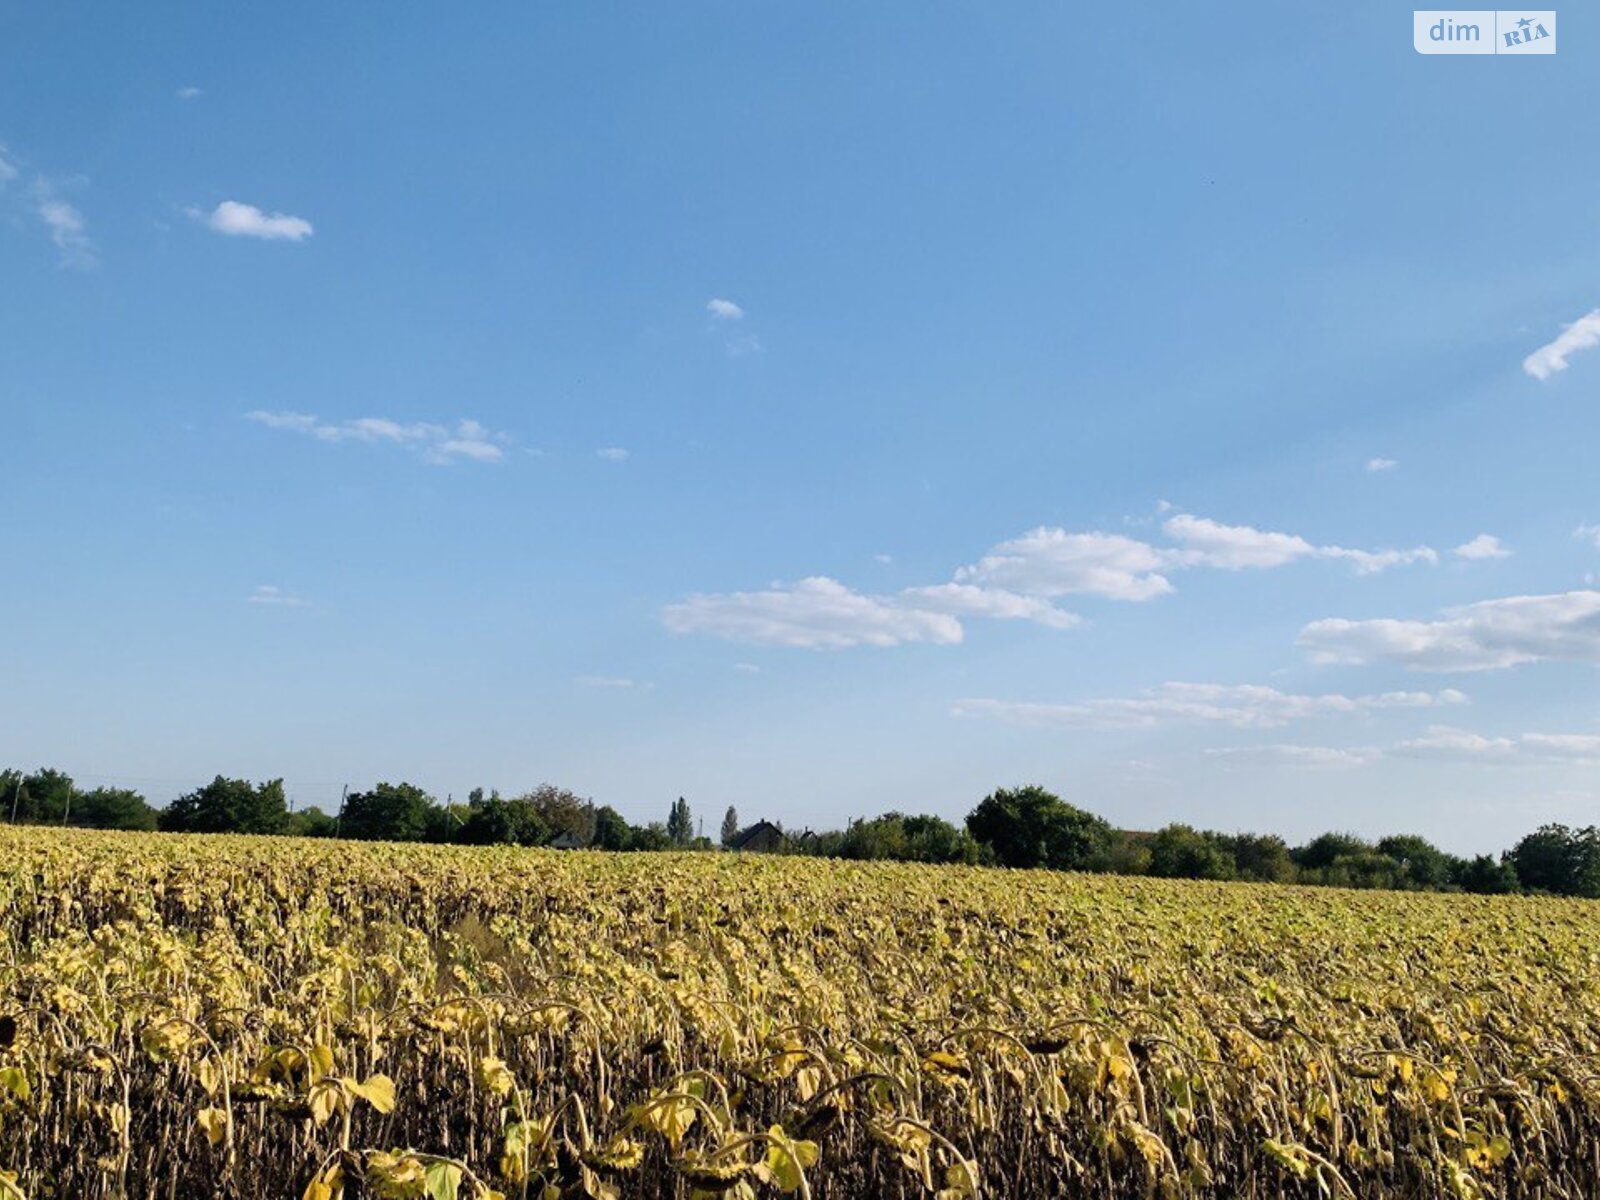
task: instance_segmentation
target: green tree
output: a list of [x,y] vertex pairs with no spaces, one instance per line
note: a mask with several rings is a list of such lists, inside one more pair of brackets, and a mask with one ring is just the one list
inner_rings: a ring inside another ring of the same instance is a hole
[[594,815],[594,835],[591,845],[595,848],[613,851],[623,851],[630,848],[634,840],[634,831],[630,824],[610,805],[597,808]]
[[339,836],[361,840],[420,841],[426,837],[434,804],[432,798],[420,788],[408,783],[392,784],[384,782],[367,791],[352,793],[347,797],[339,819]]
[[20,778],[20,789],[14,776],[5,799],[8,814],[15,808],[15,820],[20,823],[61,823],[69,816],[75,793],[73,779],[65,773],[51,768],[42,768]]
[[1516,872],[1508,862],[1498,861],[1487,855],[1479,855],[1469,860],[1457,860],[1457,867],[1453,882],[1464,891],[1479,894],[1511,894],[1521,890]]
[[1000,864],[1016,867],[1045,867],[1068,870],[1088,870],[1104,866],[1115,835],[1109,824],[1097,816],[1070,806],[1042,788],[1029,786],[1015,789],[999,789],[986,798],[966,817],[967,830],[976,841],[990,846]]
[[161,830],[181,832],[222,832],[272,834],[284,832],[288,823],[288,810],[281,778],[256,785],[244,780],[231,780],[219,775],[210,783],[175,800],[158,815],[158,825]]
[[1311,870],[1319,870],[1329,867],[1339,858],[1363,854],[1373,849],[1368,842],[1352,834],[1329,832],[1318,836],[1305,845],[1295,849],[1292,853],[1296,865]]
[[1592,826],[1577,831],[1560,824],[1549,824],[1524,837],[1504,856],[1525,889],[1592,898],[1600,897],[1600,831]]
[[666,827],[668,837],[674,846],[683,847],[687,846],[693,841],[694,835],[691,811],[687,801],[681,795],[672,805]]
[[567,789],[545,783],[516,799],[531,806],[548,831],[546,840],[562,833],[569,833],[585,846],[593,842],[595,835],[596,810],[592,802]]
[[1198,831],[1187,825],[1174,823],[1160,830],[1150,839],[1149,848],[1151,853],[1150,874],[1162,877],[1215,880],[1233,879],[1237,873],[1234,860],[1217,836]]
[[641,851],[659,851],[673,848],[674,844],[666,826],[659,822],[652,822],[647,825],[634,831],[630,844],[630,849]]
[[102,787],[77,795],[72,802],[70,824],[91,828],[145,831],[154,831],[157,827],[157,813],[136,790]]
[[1258,882],[1293,882],[1297,875],[1297,868],[1286,842],[1276,835],[1236,834],[1221,836],[1220,843],[1232,857],[1237,875],[1241,879]]
[[530,846],[544,845],[552,835],[537,806],[526,797],[507,800],[494,791],[486,800],[477,792],[469,803],[469,815],[459,835],[459,841],[471,844],[508,844]]
[[721,825],[720,838],[721,844],[725,847],[730,847],[737,839],[741,829],[738,816],[735,807],[730,805],[726,811]]
[[1376,850],[1399,864],[1404,882],[1419,889],[1436,889],[1450,885],[1459,867],[1459,860],[1439,849],[1422,837],[1415,835],[1395,835],[1380,839],[1376,845]]
[[310,837],[335,837],[337,827],[336,819],[325,812],[320,807],[312,806],[290,814],[284,831],[291,836]]

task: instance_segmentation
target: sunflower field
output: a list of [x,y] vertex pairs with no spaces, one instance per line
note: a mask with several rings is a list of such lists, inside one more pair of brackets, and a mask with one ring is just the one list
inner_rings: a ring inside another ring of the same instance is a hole
[[1600,1193],[1600,907],[1576,901],[1337,891],[723,854],[614,854],[5,828],[0,836],[0,1198],[303,1197],[307,1200],[555,1198],[1162,1197],[1591,1197]]

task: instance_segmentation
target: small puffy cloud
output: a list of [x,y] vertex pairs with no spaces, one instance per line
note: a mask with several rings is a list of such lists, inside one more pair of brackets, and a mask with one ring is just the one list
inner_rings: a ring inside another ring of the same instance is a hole
[[1467,696],[1451,688],[1436,692],[1392,692],[1352,697],[1338,694],[1306,695],[1287,693],[1265,686],[1168,682],[1137,697],[1098,699],[1077,703],[1039,703],[981,699],[961,700],[951,707],[952,716],[990,718],[1025,727],[1140,728],[1169,722],[1216,723],[1241,728],[1277,728],[1293,721],[1326,716],[1357,714],[1389,709],[1421,709],[1466,704]]
[[464,419],[452,426],[426,422],[399,422],[388,418],[366,417],[329,423],[313,415],[289,411],[256,411],[245,414],[247,420],[270,429],[301,434],[323,442],[342,443],[350,442],[406,446],[420,453],[425,461],[440,465],[462,460],[491,463],[504,459],[503,444],[510,440],[503,434],[493,433],[476,420]]
[[1511,550],[1496,537],[1488,534],[1480,534],[1469,541],[1455,548],[1453,552],[1456,556],[1471,561],[1499,559],[1511,556]]
[[628,449],[620,447],[605,447],[596,451],[597,457],[610,462],[625,462],[632,456]]
[[175,94],[178,99],[185,101],[191,101],[199,98],[204,94],[201,88],[194,86],[186,86],[178,89]]
[[259,585],[247,598],[248,602],[255,605],[286,607],[308,607],[308,602],[274,585]]
[[1600,309],[1595,309],[1567,326],[1555,339],[1534,351],[1525,358],[1522,365],[1527,374],[1542,381],[1549,379],[1554,374],[1567,369],[1569,357],[1576,352],[1600,345]]
[[624,677],[589,675],[577,676],[575,682],[580,686],[593,689],[626,691],[631,690],[648,690],[652,685]]
[[1367,460],[1365,467],[1367,473],[1376,474],[1395,470],[1399,464],[1397,460],[1381,457],[1374,457]]
[[722,298],[713,298],[707,302],[706,309],[714,319],[735,321],[744,319],[745,313],[742,307],[730,300]]
[[1600,591],[1585,590],[1557,594],[1512,596],[1448,609],[1436,620],[1379,619],[1353,620],[1334,618],[1315,621],[1303,627],[1297,642],[1315,661],[1356,663],[1389,662],[1428,672],[1460,672],[1499,669],[1536,661],[1570,661],[1600,664]]
[[77,208],[59,197],[50,183],[42,178],[35,181],[33,188],[33,198],[35,213],[46,229],[59,254],[61,266],[77,269],[93,268],[98,262],[98,255],[88,234],[85,219]]
[[190,213],[215,232],[228,236],[250,237],[265,240],[285,240],[298,242],[313,235],[314,230],[311,222],[301,217],[278,213],[268,213],[252,205],[231,200],[224,200],[209,215],[191,208]]
[[777,585],[761,591],[695,595],[662,609],[662,622],[673,633],[710,635],[730,641],[791,647],[836,649],[862,645],[885,647],[918,642],[953,644],[963,640],[962,624],[951,614],[906,606],[889,597],[864,595],[828,577],[810,577],[789,585]]
[[755,674],[760,672],[760,668],[758,665],[746,662],[738,662],[732,665],[734,672],[742,674]]
[[893,556],[887,553],[877,553],[873,555],[873,560],[881,565],[889,565],[893,563]]
[[1369,765],[1381,757],[1381,751],[1370,747],[1351,747],[1347,748],[1296,744],[1269,744],[1258,746],[1210,748],[1203,751],[1205,756],[1229,763],[1257,766],[1284,767],[1317,770],[1345,770]]
[[1600,549],[1600,524],[1585,524],[1578,525],[1573,534],[1574,538],[1590,542],[1595,548]]

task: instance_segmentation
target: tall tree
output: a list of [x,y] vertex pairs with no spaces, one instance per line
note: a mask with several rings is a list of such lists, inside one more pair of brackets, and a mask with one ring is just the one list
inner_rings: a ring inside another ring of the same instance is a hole
[[284,832],[288,824],[288,811],[282,779],[267,781],[258,785],[242,779],[231,780],[219,775],[210,783],[175,800],[158,815],[159,829],[180,832],[223,832],[273,834]]
[[735,807],[730,805],[727,809],[721,825],[720,838],[721,844],[725,847],[731,846],[738,837],[740,830],[739,819]]
[[672,805],[667,823],[668,837],[674,846],[688,846],[694,837],[691,812],[687,800],[680,796]]

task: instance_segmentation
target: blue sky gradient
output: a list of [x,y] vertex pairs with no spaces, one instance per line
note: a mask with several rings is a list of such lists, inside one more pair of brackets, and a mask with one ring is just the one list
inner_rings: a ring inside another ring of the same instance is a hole
[[299,804],[335,805],[341,785],[406,778],[441,794],[558,781],[646,821],[683,793],[710,827],[725,808],[816,827],[891,808],[960,816],[992,786],[1037,781],[1123,825],[1426,833],[1453,850],[1491,850],[1551,818],[1589,824],[1600,805],[1600,505],[1594,463],[1600,406],[1600,174],[1583,118],[1600,98],[1593,14],[1566,9],[1554,57],[1420,57],[1411,48],[1410,12],[1371,2],[1326,11],[1257,4],[1216,12],[965,5],[407,6],[26,5],[0,0],[0,545],[12,577],[0,601],[0,763],[63,765],[86,783],[130,782],[161,803],[210,775],[282,776]]

